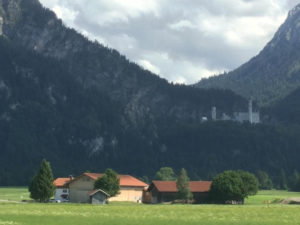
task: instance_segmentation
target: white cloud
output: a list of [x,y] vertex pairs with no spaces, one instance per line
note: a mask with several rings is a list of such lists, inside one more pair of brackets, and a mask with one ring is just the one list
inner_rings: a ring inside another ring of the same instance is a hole
[[288,10],[300,2],[300,0],[191,0],[130,0],[126,1],[122,0],[40,0],[44,5],[54,10],[58,16],[69,26],[78,30],[91,39],[96,39],[110,47],[115,48],[132,60],[138,63],[145,68],[173,82],[193,83],[200,79],[217,73],[234,69],[258,53],[272,37],[287,15]]

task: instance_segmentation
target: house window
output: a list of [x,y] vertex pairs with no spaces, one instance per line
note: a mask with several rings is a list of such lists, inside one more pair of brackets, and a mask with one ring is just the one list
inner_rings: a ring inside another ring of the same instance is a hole
[[63,189],[63,193],[68,193],[68,190],[67,189]]

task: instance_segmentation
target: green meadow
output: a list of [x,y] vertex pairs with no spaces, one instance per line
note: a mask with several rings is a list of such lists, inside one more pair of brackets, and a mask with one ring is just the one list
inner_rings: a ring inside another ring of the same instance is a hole
[[[287,192],[281,191],[262,191],[257,195],[247,199],[246,204],[241,206],[221,205],[142,205],[123,203],[114,203],[104,206],[72,204],[57,204],[51,203],[47,204],[29,203],[14,203],[28,197],[27,189],[17,188],[0,188],[0,218],[0,225],[65,225],[69,224],[74,225],[163,225],[171,224],[180,225],[200,225],[244,225],[274,225],[289,224],[291,225],[300,224],[300,206],[294,205],[282,205],[278,203],[279,199],[283,199],[287,197],[300,197],[300,193]],[[263,204],[264,201],[274,202],[270,204]]]

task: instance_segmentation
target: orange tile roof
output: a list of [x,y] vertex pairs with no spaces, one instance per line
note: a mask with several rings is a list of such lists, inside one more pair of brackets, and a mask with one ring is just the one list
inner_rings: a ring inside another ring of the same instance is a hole
[[[150,188],[153,188],[154,185],[158,191],[161,192],[178,192],[176,185],[176,181],[153,181],[151,185],[150,184]],[[207,192],[210,190],[211,184],[213,182],[207,181],[191,181],[189,184],[190,191],[195,193],[198,192]]]
[[146,187],[149,185],[129,175],[120,175],[118,176],[120,180],[120,186],[128,186],[135,187],[133,186],[140,187]]
[[55,187],[65,187],[66,184],[71,181],[71,178],[57,178],[53,183]]
[[[118,175],[118,177],[120,181],[120,186],[123,187],[145,187],[149,186],[145,183],[129,175]],[[96,180],[100,177],[104,175],[103,174],[97,173],[85,173],[78,177],[85,176],[87,176],[94,180]]]

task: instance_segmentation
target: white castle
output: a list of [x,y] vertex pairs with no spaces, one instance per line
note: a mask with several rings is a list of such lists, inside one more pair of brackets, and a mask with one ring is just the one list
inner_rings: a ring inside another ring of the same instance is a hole
[[[223,113],[221,119],[223,121],[232,120],[230,121],[235,121],[243,123],[244,122],[248,122],[252,124],[256,124],[260,123],[260,113],[258,112],[253,112],[253,101],[251,100],[249,100],[248,112],[234,112],[233,117],[231,117]],[[217,111],[216,107],[213,107],[212,109],[212,113],[211,117],[213,121],[216,121],[217,119]]]

